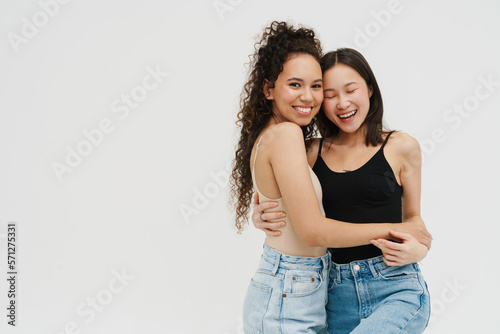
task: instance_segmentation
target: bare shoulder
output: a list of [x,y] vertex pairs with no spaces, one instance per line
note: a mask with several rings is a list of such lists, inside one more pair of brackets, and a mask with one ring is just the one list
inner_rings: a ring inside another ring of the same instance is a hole
[[402,170],[413,170],[421,167],[422,159],[421,151],[419,142],[413,137],[406,133],[402,132],[394,132],[391,136],[388,142],[389,149],[393,152],[395,158],[400,164]]
[[399,132],[394,132],[391,136],[389,140],[390,146],[392,146],[395,151],[399,154],[406,156],[413,154],[416,152],[420,152],[420,146],[418,141],[413,137],[407,133],[397,131]]
[[290,122],[281,122],[283,123],[276,124],[269,126],[263,135],[262,142],[265,145],[276,145],[282,145],[287,142],[291,141],[294,142],[298,140],[303,141],[303,136],[302,129],[297,124]]
[[302,129],[297,124],[290,122],[281,122],[283,123],[275,124],[270,126],[269,129],[272,132],[276,135],[284,136],[295,135],[299,134],[302,138]]

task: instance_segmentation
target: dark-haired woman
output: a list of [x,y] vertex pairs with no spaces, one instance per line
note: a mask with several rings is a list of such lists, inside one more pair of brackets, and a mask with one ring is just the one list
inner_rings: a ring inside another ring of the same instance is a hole
[[325,218],[321,205],[321,188],[307,161],[304,139],[312,138],[314,125],[310,122],[319,110],[323,99],[323,84],[320,63],[321,47],[312,30],[303,28],[296,29],[283,22],[273,22],[265,31],[253,57],[249,79],[245,86],[238,118],[242,128],[232,172],[232,192],[236,208],[236,226],[241,229],[249,210],[253,189],[258,193],[262,201],[276,201],[279,205],[274,209],[288,212],[287,225],[279,238],[267,238],[261,260],[255,275],[252,279],[244,302],[244,327],[246,333],[326,333],[326,310],[329,258],[326,247],[344,247],[362,245],[374,238],[388,238],[390,229],[412,233],[424,242],[430,242],[430,237],[423,224],[408,222],[397,224],[350,224]]
[[[308,153],[308,160],[321,184],[323,192],[323,206],[328,218],[362,224],[383,222],[400,223],[404,220],[423,223],[420,214],[421,170],[421,154],[418,142],[407,134],[399,132],[387,132],[382,129],[383,106],[381,94],[373,72],[364,57],[357,51],[350,49],[340,49],[324,56],[321,61],[324,87],[324,103],[317,117],[318,126],[323,139],[315,139]],[[378,239],[357,247],[337,247],[328,249],[332,254],[327,312],[329,333],[422,333],[426,327],[430,316],[430,303],[428,290],[417,263],[426,256],[428,248],[407,233],[391,233],[400,242]],[[255,226],[264,229],[274,228],[270,223],[263,223],[260,218],[261,208],[255,207],[258,214],[253,217]]]

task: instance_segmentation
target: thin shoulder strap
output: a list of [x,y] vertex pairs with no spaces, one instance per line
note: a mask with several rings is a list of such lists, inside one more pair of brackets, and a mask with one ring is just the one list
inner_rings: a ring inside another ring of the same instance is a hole
[[255,165],[257,156],[260,143],[263,137],[262,135],[258,142],[256,148],[253,164],[252,170],[255,171]]
[[325,138],[321,138],[319,146],[318,156],[319,156],[321,155],[322,147],[324,139]]
[[385,148],[384,147],[386,144],[389,138],[393,132],[394,132],[396,131],[393,131],[389,132],[385,139],[383,144],[381,148]]

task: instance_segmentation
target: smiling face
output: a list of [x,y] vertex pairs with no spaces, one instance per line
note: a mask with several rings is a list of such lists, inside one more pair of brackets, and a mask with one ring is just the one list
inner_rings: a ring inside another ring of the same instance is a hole
[[308,125],[319,110],[323,99],[323,93],[322,74],[320,66],[318,62],[313,56],[306,54],[299,54],[293,56],[283,64],[283,69],[274,83],[274,88],[266,83],[264,86],[264,91],[267,99],[272,101],[273,114],[278,121],[289,121],[301,126]]
[[372,94],[372,90],[367,85],[364,79],[351,67],[341,63],[338,63],[326,71],[323,76],[324,82],[324,96],[323,109],[327,117],[344,132],[351,133],[358,131],[362,125],[366,118],[370,107],[370,98]]

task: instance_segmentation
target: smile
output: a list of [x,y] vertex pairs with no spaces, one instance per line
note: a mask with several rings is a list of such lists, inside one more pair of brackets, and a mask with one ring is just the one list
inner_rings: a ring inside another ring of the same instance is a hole
[[345,120],[346,120],[354,116],[357,112],[357,110],[353,110],[353,111],[343,114],[339,115],[337,115],[340,119]]
[[305,115],[309,115],[311,112],[313,108],[314,107],[299,107],[293,106],[293,108],[299,112],[299,114]]

